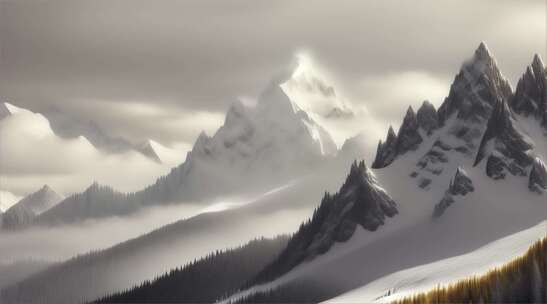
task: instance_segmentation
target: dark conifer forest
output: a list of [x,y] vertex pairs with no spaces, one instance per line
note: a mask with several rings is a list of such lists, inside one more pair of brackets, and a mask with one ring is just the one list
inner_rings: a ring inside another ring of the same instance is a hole
[[216,251],[201,259],[179,268],[174,269],[158,278],[152,281],[147,281],[138,286],[128,290],[99,299],[94,303],[211,303],[235,291],[254,276],[270,262],[286,247],[288,236],[280,236],[274,239],[263,238],[254,240],[243,246],[223,251]]

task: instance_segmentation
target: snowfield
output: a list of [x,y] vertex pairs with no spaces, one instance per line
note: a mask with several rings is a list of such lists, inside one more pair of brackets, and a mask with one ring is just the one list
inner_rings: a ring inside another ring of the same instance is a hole
[[364,286],[329,300],[324,303],[355,303],[359,302],[374,303],[382,303],[391,302],[421,292],[426,292],[440,285],[447,285],[468,277],[482,275],[492,269],[503,265],[525,253],[532,244],[546,236],[547,226],[547,220],[531,228],[488,244],[476,250],[463,255],[441,260],[436,262],[399,271],[374,281]]

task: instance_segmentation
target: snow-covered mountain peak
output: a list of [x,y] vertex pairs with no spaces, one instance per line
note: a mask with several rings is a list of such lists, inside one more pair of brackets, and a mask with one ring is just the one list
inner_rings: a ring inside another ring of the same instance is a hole
[[297,64],[296,68],[292,74],[290,79],[285,82],[288,86],[297,86],[311,93],[322,95],[327,97],[336,96],[335,88],[326,82],[328,82],[326,74],[320,71],[318,67],[315,66],[311,58],[300,53],[297,57]]
[[479,45],[477,49],[475,51],[475,58],[478,60],[491,60],[494,58],[493,57],[488,47],[484,41],[482,41]]
[[531,66],[535,74],[539,76],[544,74],[545,72],[545,66],[542,59],[539,54],[535,54],[533,60],[533,61]]
[[273,120],[279,120],[284,119],[287,115],[289,119],[295,115],[293,114],[300,112],[301,108],[285,93],[279,84],[271,83],[259,96],[256,108],[256,115],[262,119]]
[[318,65],[308,56],[303,54],[298,54],[295,62],[294,69],[290,75],[285,81],[281,83],[281,87],[288,96],[304,110],[310,114],[315,114],[321,117],[328,118],[344,118],[353,116],[353,112],[351,108],[348,104],[335,88],[334,82],[326,71]]
[[526,116],[534,117],[540,121],[544,127],[547,127],[547,73],[540,57],[536,54],[531,64],[527,68],[524,74],[519,80],[515,93],[510,104],[512,109],[517,113]]
[[508,101],[512,95],[512,90],[508,81],[501,73],[494,58],[484,43],[481,43],[471,59],[463,64],[450,89],[449,95],[445,100],[439,110],[439,116],[441,123],[445,123],[451,115],[457,113],[458,117],[462,120],[474,122],[484,122],[489,116],[492,109],[498,100],[503,100]]

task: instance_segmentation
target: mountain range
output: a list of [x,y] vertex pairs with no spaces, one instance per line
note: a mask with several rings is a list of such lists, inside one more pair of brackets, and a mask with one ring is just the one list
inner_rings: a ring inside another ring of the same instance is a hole
[[[84,191],[70,196],[53,208],[36,218],[33,224],[49,225],[78,222],[87,219],[128,215],[146,207],[162,204],[171,204],[186,201],[204,201],[236,193],[259,193],[265,191],[273,185],[281,185],[289,180],[309,174],[318,167],[339,161],[346,162],[364,155],[362,134],[350,139],[339,149],[329,132],[311,117],[318,117],[318,109],[308,112],[302,109],[286,92],[299,97],[304,92],[313,96],[326,93],[320,88],[327,85],[317,76],[313,76],[313,69],[307,71],[298,66],[288,79],[277,77],[265,88],[258,98],[256,105],[246,105],[239,101],[234,102],[227,111],[224,123],[212,137],[202,132],[198,137],[183,163],[172,169],[170,173],[157,179],[155,183],[133,193],[122,193],[108,186],[95,184]],[[143,149],[155,153],[153,146],[149,142]],[[336,102],[333,107],[347,107],[340,103]],[[214,188],[204,187],[214,184]]]
[[[381,277],[401,268],[423,264],[468,251],[509,234],[518,232],[544,220],[544,215],[533,214],[546,207],[543,167],[547,131],[544,120],[546,74],[539,56],[535,56],[514,93],[485,44],[481,43],[471,59],[463,64],[452,85],[448,96],[438,110],[425,101],[418,113],[409,108],[397,133],[390,127],[386,140],[379,143],[373,167],[378,175],[378,185],[365,176],[359,184],[381,186],[389,195],[387,200],[394,209],[388,216],[398,214],[376,230],[362,223],[355,234],[355,225],[331,219],[343,217],[375,219],[367,214],[386,204],[386,197],[351,198],[354,193],[344,195],[344,186],[332,199],[328,194],[314,214],[289,241],[286,250],[240,292],[229,297],[227,301],[272,301],[281,297],[271,290],[280,290],[284,299],[295,301],[306,299],[317,289],[323,298],[313,298],[320,301],[364,284],[374,277]],[[350,198],[350,202],[368,206],[365,210],[346,207],[336,199],[339,195]],[[332,240],[347,240],[352,235],[344,245],[332,246]],[[365,168],[364,164],[352,166],[348,179],[359,166]],[[306,296],[300,290],[299,286],[306,286]],[[318,223],[329,222],[328,228]],[[545,236],[535,234],[536,239]],[[386,295],[393,291],[383,290]]]
[[[80,256],[36,274],[0,291],[0,298],[4,303],[38,302],[44,299],[58,303],[92,300],[126,289],[203,255],[203,250],[211,249],[238,233],[238,244],[264,233],[281,218],[289,219],[287,212],[297,220],[276,233],[295,232],[281,252],[234,293],[226,296],[225,302],[236,302],[259,295],[264,302],[276,299],[271,290],[283,290],[283,297],[293,302],[327,300],[402,270],[420,266],[478,250],[481,246],[532,227],[545,220],[547,173],[545,165],[547,129],[546,118],[547,74],[540,58],[536,55],[514,91],[499,69],[495,59],[485,44],[481,43],[471,58],[462,65],[453,82],[446,98],[438,109],[427,101],[416,111],[409,107],[397,132],[390,126],[385,140],[379,142],[376,155],[370,169],[362,160],[349,166],[347,157],[357,159],[358,152],[339,150],[328,132],[289,97],[279,81],[273,82],[263,91],[253,108],[237,102],[229,109],[223,126],[211,137],[201,133],[185,162],[142,191],[126,194],[95,184],[82,193],[73,195],[36,217],[33,223],[48,224],[75,222],[85,219],[130,214],[142,206],[167,203],[251,190],[266,192],[266,186],[283,184],[296,177],[300,179],[296,184],[244,206],[220,212],[207,213],[171,224],[108,249]],[[359,149],[359,136],[343,144],[348,150]],[[315,87],[328,96],[334,96],[334,90],[317,82]],[[339,189],[332,193],[310,193],[309,184],[328,190]],[[378,297],[392,293],[391,286],[383,286],[375,291]],[[542,237],[540,229],[534,229],[528,241]],[[81,285],[63,289],[71,282],[77,282]],[[194,250],[204,242],[208,243],[205,249]]]

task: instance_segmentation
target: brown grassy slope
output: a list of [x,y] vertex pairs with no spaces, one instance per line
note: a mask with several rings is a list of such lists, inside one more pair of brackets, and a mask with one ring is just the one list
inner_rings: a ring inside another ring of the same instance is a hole
[[503,266],[490,271],[486,274],[481,276],[475,276],[444,287],[438,287],[428,292],[419,294],[393,302],[396,304],[457,303],[547,303],[546,286],[546,262],[547,238],[544,238],[530,247],[528,251],[522,256],[514,260]]

